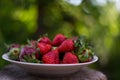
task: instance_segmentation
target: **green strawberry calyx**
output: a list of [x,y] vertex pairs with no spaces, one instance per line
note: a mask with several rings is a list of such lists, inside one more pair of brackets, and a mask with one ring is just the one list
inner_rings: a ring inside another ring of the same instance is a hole
[[77,54],[80,61],[80,62],[84,62],[91,61],[93,59],[94,53],[92,46],[88,43],[84,36],[80,36],[80,38],[79,36],[77,40],[74,40],[75,46],[74,44],[75,48],[74,53]]

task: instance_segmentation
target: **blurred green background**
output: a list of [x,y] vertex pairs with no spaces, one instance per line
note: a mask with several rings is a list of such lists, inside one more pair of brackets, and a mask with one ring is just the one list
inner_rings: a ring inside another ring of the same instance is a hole
[[[20,44],[26,43],[27,38],[28,39],[36,39],[41,35],[45,33],[48,33],[49,37],[52,39],[55,34],[60,33],[62,33],[69,37],[74,36],[84,35],[89,39],[91,40],[94,46],[95,52],[98,57],[99,57],[99,61],[98,62],[94,64],[94,68],[99,70],[106,74],[108,78],[108,80],[120,80],[120,63],[118,63],[120,60],[120,1],[118,0],[1,0],[0,3],[0,56],[2,56],[2,54],[6,52],[6,49],[5,44],[19,43]],[[5,61],[0,57],[0,69],[1,69],[6,65],[9,63]]]

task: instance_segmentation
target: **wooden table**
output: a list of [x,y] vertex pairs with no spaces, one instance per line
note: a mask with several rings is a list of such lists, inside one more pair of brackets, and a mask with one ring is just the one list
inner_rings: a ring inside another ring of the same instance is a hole
[[39,76],[31,75],[29,74],[19,67],[15,65],[11,64],[6,66],[1,70],[0,71],[0,80],[107,80],[106,76],[101,72],[97,71],[98,70],[91,69],[87,67],[84,67],[80,69],[81,70],[73,74],[65,76],[57,77],[46,76],[48,77],[44,76]]

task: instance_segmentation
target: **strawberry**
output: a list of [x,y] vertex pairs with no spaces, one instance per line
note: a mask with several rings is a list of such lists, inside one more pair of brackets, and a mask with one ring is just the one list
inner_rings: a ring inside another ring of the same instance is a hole
[[42,59],[43,63],[50,64],[58,64],[59,62],[59,53],[57,49],[53,50],[49,52],[44,55],[43,55]]
[[42,37],[39,39],[39,42],[48,43],[46,44],[51,44],[51,40],[46,36]]
[[10,46],[6,45],[8,49],[9,52],[11,50],[9,49],[16,48],[20,48],[20,44],[11,44]]
[[29,46],[32,46],[36,48],[37,44],[37,41],[35,40],[30,40],[32,41],[28,40],[27,41]]
[[66,64],[79,63],[78,57],[74,54],[70,52],[66,52],[64,56],[63,61],[63,62],[61,63]]
[[44,55],[45,54],[51,50],[52,48],[53,47],[49,44],[45,44],[47,43],[39,42],[41,43],[37,43],[37,46],[40,50],[40,54]]
[[78,57],[81,63],[82,62],[88,62],[92,60],[93,58],[93,52],[89,49],[84,49],[82,53],[83,54],[79,54]]
[[39,53],[35,53],[35,58],[38,59],[39,59]]
[[39,60],[41,60],[42,56],[42,55],[37,52],[36,54],[35,52],[35,58]]
[[62,34],[57,34],[54,38],[52,42],[53,47],[54,46],[59,46],[65,39],[66,41],[66,37]]
[[67,39],[64,41],[63,42],[59,47],[58,45],[58,51],[61,52],[66,52],[74,50],[74,43],[72,39]]
[[32,42],[31,40],[31,46],[36,46],[37,42],[38,41],[33,40]]
[[82,62],[88,62],[92,60],[94,55],[94,53],[90,44],[88,44],[85,38],[86,37],[80,36],[80,38],[79,36],[77,40],[75,40],[75,45],[74,54],[75,52],[77,56],[78,54],[78,57],[81,63]]
[[23,47],[22,48],[19,56],[20,60],[20,61],[29,62],[35,63],[39,63],[39,61],[40,60],[36,59],[35,53],[36,55],[37,51],[33,46],[26,45]]

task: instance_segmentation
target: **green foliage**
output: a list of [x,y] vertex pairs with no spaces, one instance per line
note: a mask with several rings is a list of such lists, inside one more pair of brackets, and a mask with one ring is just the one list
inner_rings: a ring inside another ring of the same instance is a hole
[[[25,41],[29,38],[31,38],[31,35],[35,32],[37,27],[36,24],[36,8],[34,4],[35,4],[35,0],[33,3],[33,1],[25,0],[25,1],[21,0],[20,1],[18,0],[1,0],[0,5],[0,56],[4,53],[8,52],[7,51],[7,50],[4,44],[19,43],[26,43]],[[0,64],[1,67],[0,68],[6,64],[6,62],[0,58],[1,63]],[[28,2],[24,2],[26,1],[27,1]]]
[[[70,4],[67,2],[63,0],[12,0],[1,0],[0,5],[0,55],[1,55],[6,52],[6,47],[5,49],[4,43],[10,44],[13,43],[26,43],[27,38],[28,39],[33,39],[37,37],[39,37],[40,34],[44,33],[48,33],[48,34],[51,38],[52,39],[55,34],[60,33],[62,33],[68,36],[68,37],[75,36],[83,35],[87,37],[94,45],[95,54],[99,56],[99,64],[97,64],[98,68],[102,70],[107,73],[109,78],[114,80],[117,79],[119,80],[120,69],[119,68],[120,64],[116,63],[119,61],[120,54],[120,47],[119,43],[120,37],[119,39],[120,33],[120,27],[119,23],[120,19],[120,13],[116,8],[114,3],[109,0],[105,0],[108,2],[107,3],[103,5],[97,4],[97,0],[83,0],[81,4],[77,6]],[[0,59],[1,63],[0,64],[1,67],[5,65],[6,63],[4,60]],[[110,76],[108,75],[114,74],[116,74],[109,77]],[[37,36],[36,33],[40,33]]]

